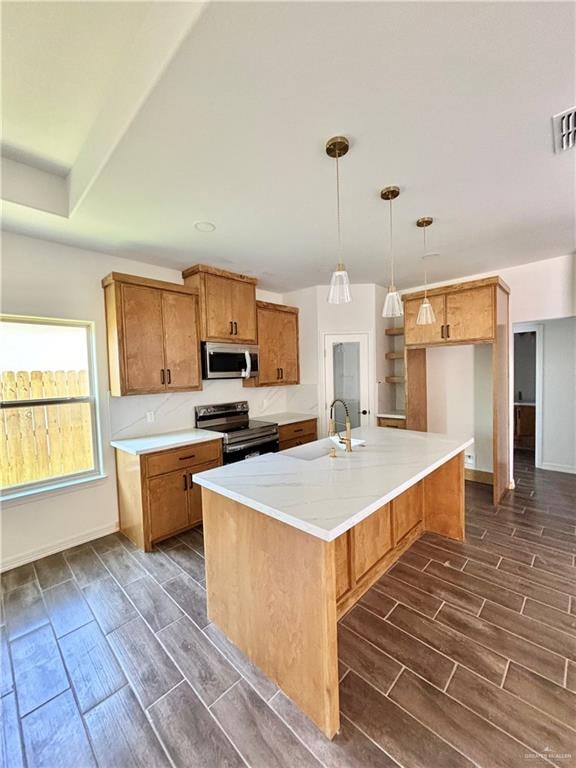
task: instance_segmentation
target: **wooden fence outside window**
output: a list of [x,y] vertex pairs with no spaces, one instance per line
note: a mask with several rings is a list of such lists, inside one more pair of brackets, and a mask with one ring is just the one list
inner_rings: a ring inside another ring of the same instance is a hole
[[5,488],[91,470],[95,467],[93,443],[92,409],[90,401],[11,407],[10,401],[35,401],[46,398],[77,397],[89,397],[90,393],[88,370],[74,371],[3,371],[0,380],[0,397],[4,406],[0,411],[0,487]]

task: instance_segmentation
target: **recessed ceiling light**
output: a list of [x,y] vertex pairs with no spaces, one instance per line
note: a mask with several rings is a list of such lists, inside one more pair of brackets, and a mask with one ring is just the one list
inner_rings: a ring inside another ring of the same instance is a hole
[[197,231],[202,232],[213,232],[216,228],[215,224],[211,222],[207,221],[199,221],[194,223],[194,227]]

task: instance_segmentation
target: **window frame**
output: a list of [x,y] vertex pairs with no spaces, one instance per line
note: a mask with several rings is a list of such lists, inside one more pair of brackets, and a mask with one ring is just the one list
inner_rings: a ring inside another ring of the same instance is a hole
[[0,501],[4,502],[32,495],[44,493],[104,478],[103,468],[102,439],[100,423],[100,403],[99,398],[94,321],[79,320],[0,313],[0,322],[8,322],[37,325],[46,325],[84,328],[86,332],[86,340],[89,390],[91,394],[68,397],[45,398],[16,401],[0,401],[0,409],[28,407],[89,402],[90,407],[92,430],[92,446],[94,465],[92,469],[19,484],[0,489]]

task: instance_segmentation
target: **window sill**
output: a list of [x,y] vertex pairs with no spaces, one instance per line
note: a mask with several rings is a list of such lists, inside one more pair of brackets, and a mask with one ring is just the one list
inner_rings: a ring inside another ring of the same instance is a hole
[[22,488],[12,491],[8,489],[0,495],[0,502],[2,506],[7,505],[11,506],[20,503],[38,501],[51,496],[78,490],[84,485],[98,483],[108,478],[108,475],[104,473],[96,473],[88,476],[61,481],[53,484],[36,487]]

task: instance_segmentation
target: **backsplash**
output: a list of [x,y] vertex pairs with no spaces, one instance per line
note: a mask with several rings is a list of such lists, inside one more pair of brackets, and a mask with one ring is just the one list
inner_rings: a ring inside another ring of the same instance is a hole
[[[191,428],[194,424],[194,407],[200,405],[245,400],[249,402],[251,416],[255,417],[287,410],[287,395],[285,387],[245,388],[240,380],[215,380],[203,382],[203,390],[196,392],[190,392],[121,397],[109,397],[110,431],[112,439],[135,437]],[[154,412],[154,422],[147,422],[147,412]]]

